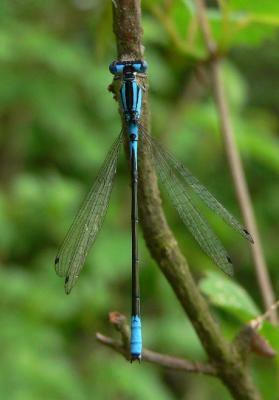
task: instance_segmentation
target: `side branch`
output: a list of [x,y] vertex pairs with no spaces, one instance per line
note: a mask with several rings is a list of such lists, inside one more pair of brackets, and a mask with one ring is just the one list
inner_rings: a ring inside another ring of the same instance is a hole
[[[216,376],[217,372],[215,368],[209,364],[198,362],[193,362],[183,359],[160,353],[155,352],[144,348],[143,350],[142,357],[143,361],[145,361],[162,366],[163,367],[176,370],[179,370],[192,373],[200,373],[212,376]],[[126,351],[120,342],[115,340],[100,333],[96,333],[96,338],[100,343],[106,346],[111,348],[117,352],[121,354],[128,360],[130,359],[130,356]]]
[[[217,372],[215,367],[207,363],[195,362],[152,351],[153,350],[143,349],[142,358],[145,361],[163,366],[164,367],[177,370],[194,373],[202,373],[207,375],[216,376]],[[100,333],[96,333],[96,338],[99,342],[121,354],[128,360],[130,360],[129,342],[130,340],[130,330],[126,322],[126,318],[122,314],[115,312],[109,314],[110,321],[114,327],[121,335],[121,341],[115,340]]]

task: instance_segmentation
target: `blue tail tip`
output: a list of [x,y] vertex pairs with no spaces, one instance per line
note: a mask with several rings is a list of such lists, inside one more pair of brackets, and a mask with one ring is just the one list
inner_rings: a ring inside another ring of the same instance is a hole
[[140,317],[137,315],[133,315],[131,319],[131,335],[130,346],[131,362],[135,361],[133,360],[137,360],[140,362],[141,358],[142,346],[141,323]]
[[142,358],[141,353],[131,353],[130,356],[130,362],[132,363],[134,361],[138,361],[140,363]]

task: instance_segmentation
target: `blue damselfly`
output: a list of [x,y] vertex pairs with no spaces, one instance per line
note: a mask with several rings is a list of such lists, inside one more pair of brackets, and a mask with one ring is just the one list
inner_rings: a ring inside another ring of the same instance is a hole
[[233,273],[231,260],[218,238],[193,204],[190,195],[190,189],[216,214],[248,240],[253,242],[249,233],[182,164],[178,161],[155,140],[144,128],[141,121],[143,89],[137,77],[145,75],[147,68],[146,61],[115,61],[110,66],[110,72],[114,75],[114,79],[121,79],[119,95],[124,124],[123,129],[113,144],[104,162],[90,191],[81,206],[67,234],[55,260],[55,268],[58,275],[65,278],[65,290],[68,295],[78,278],[89,250],[95,241],[100,230],[107,210],[117,166],[118,156],[126,132],[128,136],[130,157],[131,188],[132,267],[132,306],[130,351],[131,361],[141,359],[142,346],[140,308],[140,294],[137,225],[138,227],[138,144],[146,147],[148,153],[152,158],[157,172],[182,220],[201,247],[221,269],[229,275]]

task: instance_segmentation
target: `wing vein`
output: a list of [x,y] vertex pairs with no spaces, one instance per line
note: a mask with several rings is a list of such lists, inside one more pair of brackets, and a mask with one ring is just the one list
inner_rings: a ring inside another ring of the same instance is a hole
[[95,241],[98,233],[100,230],[105,217],[113,185],[113,182],[116,171],[118,158],[123,136],[123,132],[121,132],[113,144],[104,162],[99,171],[96,179],[91,189],[85,198],[58,252],[55,262],[55,268],[58,275],[65,278],[65,288],[66,294],[70,292],[76,281],[83,266],[84,262],[89,250]]
[[167,190],[167,191],[174,206],[178,212],[182,220],[205,253],[225,272],[230,275],[233,273],[231,260],[229,256],[218,238],[193,204],[187,189],[181,180],[176,170],[173,169],[173,165],[169,161],[162,148],[160,148],[144,134],[144,140],[154,156],[154,163],[159,177]]
[[194,175],[180,162],[170,153],[164,149],[162,145],[152,137],[141,127],[144,131],[144,135],[150,143],[152,147],[157,149],[157,151],[161,153],[166,161],[189,186],[193,191],[204,203],[209,209],[224,220],[224,222],[230,226],[248,240],[253,243],[253,239],[249,232],[243,226],[208,190],[205,186],[204,187]]

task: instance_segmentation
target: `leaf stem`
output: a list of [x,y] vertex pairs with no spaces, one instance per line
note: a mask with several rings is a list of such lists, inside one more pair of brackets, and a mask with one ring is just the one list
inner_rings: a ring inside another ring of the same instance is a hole
[[[201,29],[211,60],[210,65],[210,69],[213,86],[214,96],[216,106],[220,123],[221,131],[223,136],[224,146],[236,193],[238,200],[246,226],[253,238],[254,244],[250,245],[258,284],[265,308],[269,309],[275,301],[275,298],[263,252],[260,236],[255,217],[243,166],[237,146],[236,142],[227,99],[225,93],[224,84],[222,78],[222,67],[220,58],[216,57],[217,51],[217,46],[214,40],[206,14],[206,8],[203,0],[195,0],[196,9]],[[273,323],[277,323],[277,315],[275,309],[270,312],[270,318]]]

